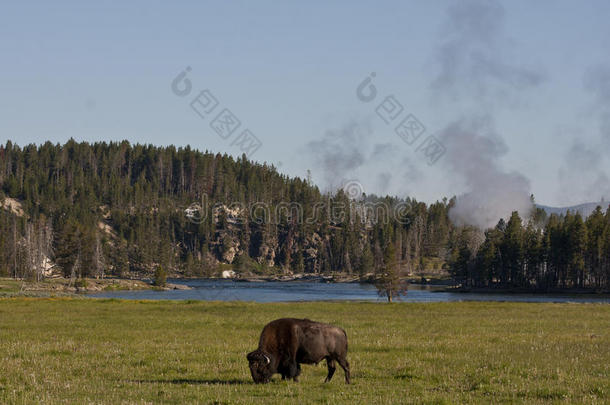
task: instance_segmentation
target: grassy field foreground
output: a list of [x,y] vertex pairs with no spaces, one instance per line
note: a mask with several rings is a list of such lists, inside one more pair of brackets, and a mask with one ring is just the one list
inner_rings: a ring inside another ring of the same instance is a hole
[[[610,399],[610,305],[592,304],[441,303],[413,304],[335,303],[297,303],[275,304],[100,300],[13,298],[0,301],[0,403],[291,403],[406,403],[525,402],[608,403]],[[300,383],[279,381],[279,375],[268,385],[252,384],[245,356],[248,351],[255,349],[261,328],[270,320],[283,316],[304,317],[341,325],[348,333],[353,385],[345,385],[340,367],[331,383],[322,384],[326,373],[325,365],[304,366]]]

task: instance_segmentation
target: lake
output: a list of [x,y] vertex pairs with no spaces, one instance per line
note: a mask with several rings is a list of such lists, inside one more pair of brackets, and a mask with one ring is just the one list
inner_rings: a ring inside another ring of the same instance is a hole
[[[386,302],[384,298],[378,296],[376,288],[372,284],[349,283],[328,283],[299,281],[291,282],[236,282],[231,280],[189,279],[172,279],[167,282],[190,286],[191,290],[179,290],[157,291],[148,290],[128,291],[109,291],[87,294],[88,297],[105,298],[168,300],[201,300],[275,302],[302,301],[346,300]],[[472,293],[443,292],[441,288],[432,286],[410,285],[407,296],[401,297],[403,302],[437,302],[460,301],[502,301],[525,302],[569,302],[610,303],[610,297],[606,295],[599,296],[590,294],[583,295],[555,294],[550,295],[532,294]]]

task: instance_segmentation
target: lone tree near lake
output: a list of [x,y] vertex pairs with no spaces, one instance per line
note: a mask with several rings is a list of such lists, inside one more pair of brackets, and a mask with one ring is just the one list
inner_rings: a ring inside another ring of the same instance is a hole
[[400,271],[396,257],[396,251],[392,242],[390,242],[386,247],[384,254],[384,263],[382,273],[377,277],[375,285],[376,285],[379,295],[387,297],[389,303],[392,303],[394,297],[400,298],[401,295],[406,295],[408,288],[407,283],[400,279]]
[[165,287],[166,283],[167,273],[165,269],[162,265],[159,265],[156,269],[154,275],[154,279],[153,284],[156,286],[161,287]]

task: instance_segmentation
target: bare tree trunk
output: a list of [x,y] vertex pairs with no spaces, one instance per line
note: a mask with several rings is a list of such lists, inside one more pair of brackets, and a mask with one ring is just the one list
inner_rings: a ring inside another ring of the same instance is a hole
[[17,236],[16,221],[17,220],[13,219],[13,269],[13,276],[16,280],[17,278],[17,248],[18,250],[17,241]]
[[75,280],[77,276],[80,271],[80,253],[79,253],[72,267],[71,272],[69,286],[75,285],[74,284]]
[[105,274],[104,273],[104,266],[105,266],[103,254],[101,241],[98,233],[96,232],[95,248],[94,255],[94,260],[95,272],[96,278],[104,278]]

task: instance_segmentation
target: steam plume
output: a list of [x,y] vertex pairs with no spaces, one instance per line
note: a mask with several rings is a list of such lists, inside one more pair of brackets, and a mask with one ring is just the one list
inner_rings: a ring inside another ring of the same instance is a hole
[[[374,143],[374,134],[369,121],[351,119],[341,127],[327,130],[323,136],[306,144],[305,150],[315,164],[314,171],[322,174],[327,191],[333,191],[342,187],[344,182],[356,179],[364,185],[364,190],[367,194],[376,193],[387,193],[396,186],[392,182],[400,182],[400,186],[404,189],[406,183],[410,184],[417,179],[420,173],[403,153],[398,153],[402,149],[394,143]],[[397,173],[395,167],[405,169],[404,173]]]
[[474,118],[466,118],[456,121],[443,130],[439,135],[449,151],[445,162],[451,172],[461,177],[469,191],[457,197],[456,203],[449,213],[452,221],[457,225],[471,225],[484,229],[494,226],[500,218],[505,218],[513,211],[518,211],[522,217],[527,216],[531,207],[531,203],[529,191],[530,187],[529,181],[522,174],[515,172],[506,172],[499,166],[498,161],[508,150],[502,138],[494,131],[491,119],[488,115]]
[[[606,171],[607,161],[604,151],[610,147],[610,68],[606,66],[598,66],[588,70],[584,77],[584,88],[592,95],[594,103],[594,111],[599,121],[599,137],[587,143],[579,139],[574,140],[570,148],[566,153],[563,165],[559,171],[560,194],[564,198],[576,195],[596,202],[599,197],[610,197],[610,179]],[[571,202],[581,203],[584,201],[580,200]]]
[[326,185],[330,189],[339,187],[342,185],[337,183],[353,176],[354,172],[365,164],[366,160],[366,156],[365,152],[368,147],[368,140],[371,137],[372,131],[369,121],[361,121],[351,120],[341,128],[328,130],[320,139],[309,142],[306,146],[307,150],[313,158],[316,164],[322,171]]
[[450,216],[455,223],[461,225],[473,225],[483,229],[494,226],[500,218],[505,218],[513,211],[518,211],[525,217],[531,207],[529,181],[523,174],[504,170],[498,160],[508,152],[506,144],[494,127],[493,109],[513,104],[521,91],[539,85],[544,79],[544,75],[536,71],[509,63],[504,52],[508,43],[504,35],[504,9],[497,1],[481,1],[461,1],[449,8],[437,54],[440,70],[431,85],[437,96],[448,101],[459,101],[459,105],[465,112],[441,131],[439,136],[447,148],[447,156],[444,160],[449,175],[466,186],[466,191],[458,197]]

